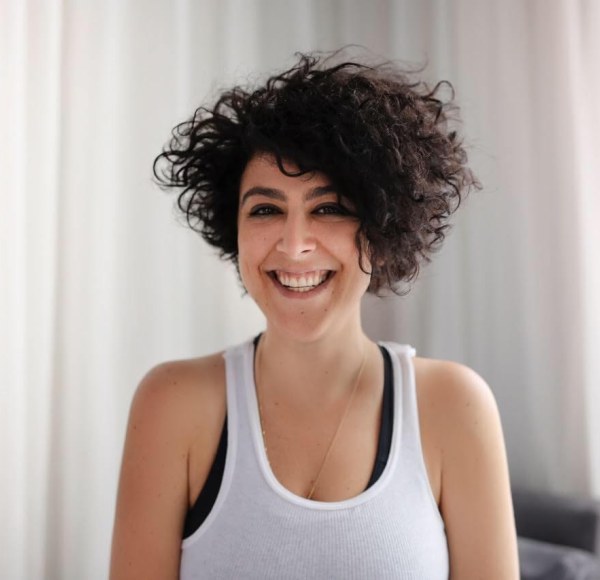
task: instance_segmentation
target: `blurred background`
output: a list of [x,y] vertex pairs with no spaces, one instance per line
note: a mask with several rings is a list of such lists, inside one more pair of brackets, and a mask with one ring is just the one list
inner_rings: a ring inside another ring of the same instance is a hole
[[454,84],[470,160],[485,188],[468,198],[445,245],[405,298],[365,299],[364,324],[372,338],[413,344],[420,356],[453,359],[471,366],[490,383],[502,415],[513,486],[600,498],[600,2],[591,0],[88,0],[0,0],[0,522],[0,577],[10,579],[106,579],[119,466],[129,405],[137,382],[157,362],[209,353],[246,339],[263,328],[262,314],[242,292],[232,267],[222,263],[197,235],[181,225],[173,214],[174,195],[160,191],[152,182],[151,165],[175,125],[229,84],[254,82],[294,62],[294,51],[330,50],[352,43],[411,66],[426,65],[421,77],[431,83],[444,78]]

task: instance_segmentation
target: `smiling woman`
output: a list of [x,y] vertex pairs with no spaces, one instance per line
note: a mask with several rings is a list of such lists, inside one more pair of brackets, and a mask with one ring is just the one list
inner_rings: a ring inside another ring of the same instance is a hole
[[503,437],[495,402],[485,382],[470,369],[451,362],[419,358],[409,345],[372,342],[363,332],[359,307],[365,292],[400,291],[443,240],[449,218],[468,189],[477,185],[456,132],[449,127],[452,106],[437,97],[440,85],[431,90],[388,63],[372,66],[340,60],[335,56],[301,55],[298,64],[252,91],[237,87],[223,94],[212,108],[201,107],[190,120],[175,128],[172,140],[154,164],[160,183],[182,190],[177,201],[189,224],[236,266],[243,286],[265,314],[266,328],[259,336],[216,354],[158,365],[141,381],[132,404],[119,487],[111,566],[111,579],[276,578],[517,579],[516,541]]
[[[262,154],[252,158],[243,172],[240,183],[241,198],[238,219],[238,265],[241,278],[247,290],[266,316],[268,329],[276,330],[284,336],[305,342],[336,335],[341,338],[345,333],[359,331],[360,301],[370,283],[370,267],[364,271],[359,266],[356,241],[359,219],[349,208],[349,203],[338,194],[325,175],[316,172],[303,178],[291,177],[281,172],[273,155]],[[286,163],[287,170],[292,173],[298,169]],[[350,321],[348,313],[352,313],[352,328],[347,327]]]

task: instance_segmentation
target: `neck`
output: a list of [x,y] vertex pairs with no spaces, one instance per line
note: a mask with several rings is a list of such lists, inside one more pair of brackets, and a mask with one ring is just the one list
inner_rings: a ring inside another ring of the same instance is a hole
[[263,392],[270,392],[286,399],[301,407],[312,406],[333,401],[343,397],[347,397],[354,384],[354,379],[364,357],[367,365],[375,346],[358,326],[353,332],[346,330],[335,336],[329,336],[309,341],[302,341],[288,336],[284,336],[269,327],[261,337],[256,362],[256,375]]

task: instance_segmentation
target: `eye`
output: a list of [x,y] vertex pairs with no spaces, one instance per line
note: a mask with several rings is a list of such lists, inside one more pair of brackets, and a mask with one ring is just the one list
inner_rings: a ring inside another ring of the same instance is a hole
[[263,217],[273,215],[281,212],[276,206],[270,205],[259,205],[252,208],[249,213],[249,216],[254,217]]
[[317,207],[313,212],[322,215],[334,215],[345,216],[354,215],[349,210],[340,204],[334,203],[328,203]]

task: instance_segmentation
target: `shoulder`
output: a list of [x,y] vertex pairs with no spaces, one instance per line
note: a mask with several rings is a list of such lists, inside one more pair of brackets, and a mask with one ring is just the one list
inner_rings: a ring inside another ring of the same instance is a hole
[[475,371],[464,365],[449,361],[415,357],[414,365],[418,412],[422,447],[433,495],[437,503],[441,502],[443,477],[448,467],[448,458],[452,456],[453,449],[465,449],[460,437],[466,437],[470,426],[476,425],[480,426],[493,425],[485,416],[496,413],[495,400],[488,385]]
[[224,365],[221,354],[195,359],[165,362],[155,366],[141,380],[132,401],[123,453],[115,517],[111,563],[111,578],[139,577],[148,578],[174,578],[178,570],[182,527],[188,503],[188,471],[192,444],[198,437],[205,443],[216,433],[218,417],[225,413]]
[[157,398],[176,399],[187,394],[193,394],[201,390],[210,390],[216,381],[224,375],[224,364],[223,353],[219,352],[205,356],[194,358],[161,362],[153,367],[145,374],[137,388],[134,396],[134,400],[150,398]]
[[221,406],[225,405],[225,371],[222,353],[216,353],[207,356],[189,359],[162,362],[149,370],[139,383],[132,400],[130,420],[147,421],[154,425],[155,432],[161,427],[178,433],[183,437],[192,437],[199,425],[203,423],[203,419],[209,420]]
[[415,358],[415,371],[420,418],[425,437],[438,452],[440,484],[439,508],[445,523],[449,544],[452,576],[463,577],[518,578],[518,563],[509,475],[503,434],[498,408],[492,390],[479,374],[467,366],[449,361]]
[[188,388],[192,388],[199,383],[204,384],[210,384],[210,378],[224,372],[224,366],[223,351],[200,357],[161,362],[150,369],[145,375],[139,385],[136,395],[141,391],[153,392],[158,391],[166,393]]
[[462,364],[445,360],[427,359],[415,357],[415,373],[419,413],[424,435],[438,451],[439,465],[443,481],[445,475],[464,466],[466,450],[475,453],[492,453],[504,457],[503,438],[499,413],[496,401],[490,386],[476,371]]
[[462,364],[450,361],[415,357],[414,361],[416,381],[419,399],[423,401],[432,413],[439,415],[438,419],[448,418],[451,422],[458,420],[482,418],[489,415],[493,416],[497,414],[497,407],[493,393],[486,381],[475,371],[469,367]]

